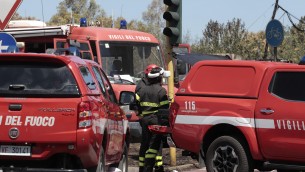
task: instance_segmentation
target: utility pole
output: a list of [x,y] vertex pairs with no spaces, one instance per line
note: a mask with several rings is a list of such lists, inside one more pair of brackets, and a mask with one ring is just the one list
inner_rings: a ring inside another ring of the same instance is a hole
[[[278,7],[278,1],[280,0],[276,0],[272,16],[271,20],[273,20],[275,17]],[[268,55],[268,42],[266,41],[264,54],[263,59],[266,59]],[[277,57],[277,47],[274,47],[274,51],[275,61]]]
[[[166,26],[163,31],[163,34],[167,36],[166,41],[166,60],[168,64],[168,69],[171,73],[171,75],[168,80],[168,95],[171,102],[173,101],[174,93],[174,76],[173,59],[172,54],[173,50],[173,46],[177,46],[177,45],[181,44],[182,32],[182,0],[163,0],[164,4],[167,5],[167,8],[163,15],[163,17],[166,21]],[[171,157],[170,165],[172,166],[176,166],[176,147],[170,147],[170,159]]]

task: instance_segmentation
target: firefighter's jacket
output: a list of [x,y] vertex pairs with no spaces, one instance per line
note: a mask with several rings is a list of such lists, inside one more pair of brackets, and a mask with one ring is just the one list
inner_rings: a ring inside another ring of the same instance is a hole
[[169,107],[169,103],[166,90],[162,87],[160,83],[150,83],[146,78],[142,78],[142,79],[138,84],[135,91],[139,112],[139,116],[143,116],[151,114],[154,114],[158,112],[158,109],[168,109]]

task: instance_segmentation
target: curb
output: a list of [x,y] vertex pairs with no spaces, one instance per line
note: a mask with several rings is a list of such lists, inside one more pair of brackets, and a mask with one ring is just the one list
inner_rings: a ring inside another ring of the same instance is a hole
[[183,171],[187,169],[194,168],[194,169],[199,168],[195,165],[197,164],[185,164],[183,165],[171,167],[167,167],[165,168],[165,172],[179,171],[177,172],[182,171]]
[[[201,170],[198,167],[199,164],[197,163],[193,164],[186,164],[177,166],[169,167],[165,167],[164,171],[167,172],[178,172],[187,170],[194,169],[194,170],[196,169]],[[140,167],[128,167],[128,171],[131,172],[138,172],[138,168]]]

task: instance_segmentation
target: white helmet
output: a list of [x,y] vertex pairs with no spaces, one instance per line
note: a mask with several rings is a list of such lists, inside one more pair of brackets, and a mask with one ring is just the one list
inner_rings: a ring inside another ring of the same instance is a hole
[[147,77],[153,79],[153,78],[162,77],[162,76],[164,73],[164,69],[161,67],[155,66],[157,67],[152,68],[147,75]]

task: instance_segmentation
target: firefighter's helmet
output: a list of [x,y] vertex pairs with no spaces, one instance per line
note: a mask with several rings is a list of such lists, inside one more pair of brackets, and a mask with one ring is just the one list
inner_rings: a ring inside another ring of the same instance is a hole
[[158,67],[158,66],[154,64],[151,64],[147,66],[144,72],[145,72],[146,75],[151,72],[152,69],[156,67]]
[[164,69],[163,68],[158,66],[154,64],[150,64],[152,65],[148,65],[145,70],[145,75],[146,73],[147,78],[153,79],[154,78],[162,77],[163,73],[164,73]]

